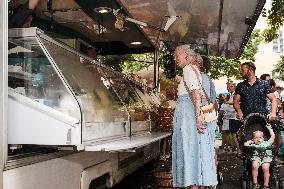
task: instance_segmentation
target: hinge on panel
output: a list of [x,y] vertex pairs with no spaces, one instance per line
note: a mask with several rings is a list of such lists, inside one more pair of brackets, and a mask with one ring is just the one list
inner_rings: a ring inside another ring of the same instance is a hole
[[68,129],[66,141],[67,146],[69,144],[71,144],[71,136],[72,132],[71,129]]

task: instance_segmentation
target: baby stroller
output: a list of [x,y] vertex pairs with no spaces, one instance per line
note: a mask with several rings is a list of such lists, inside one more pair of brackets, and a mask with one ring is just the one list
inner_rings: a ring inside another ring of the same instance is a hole
[[[242,143],[243,143],[251,139],[252,137],[253,132],[258,130],[263,132],[264,134],[264,140],[269,140],[270,136],[268,129],[266,127],[267,122],[268,124],[268,119],[264,116],[260,114],[256,113],[252,113],[247,116],[244,121],[243,139]],[[246,189],[251,189],[252,187],[252,160],[251,162],[252,149],[248,148],[249,147],[244,147],[243,150],[243,162],[244,170],[242,179],[243,183],[243,188]],[[270,188],[277,189],[284,189],[284,183],[281,177],[280,176],[278,168],[275,165],[275,157],[272,157],[272,161],[271,161],[269,170],[270,174],[270,180],[269,184]],[[253,149],[257,150],[260,155],[265,156],[266,154],[265,150],[270,150],[274,151],[273,146],[265,148]],[[260,166],[259,170],[258,179],[258,183],[263,186],[263,174],[261,166]]]

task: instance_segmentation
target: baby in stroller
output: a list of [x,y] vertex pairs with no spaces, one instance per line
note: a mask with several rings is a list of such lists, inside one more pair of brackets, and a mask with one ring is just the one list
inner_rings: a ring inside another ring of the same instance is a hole
[[244,188],[249,189],[258,189],[262,184],[264,189],[268,189],[269,185],[275,188],[283,189],[283,182],[279,174],[278,168],[275,165],[275,159],[272,152],[274,149],[272,145],[274,141],[275,137],[272,127],[268,123],[266,117],[262,115],[257,113],[253,113],[248,115],[244,121],[243,139],[244,143],[244,147],[243,151],[244,157],[244,174],[243,178],[244,184]]
[[272,146],[273,143],[275,138],[275,135],[271,126],[267,124],[266,127],[268,129],[270,136],[269,140],[264,140],[264,134],[261,130],[257,130],[252,133],[252,139],[244,143],[245,148],[246,147],[251,147],[252,153],[251,157],[252,165],[252,178],[253,184],[252,189],[257,189],[261,187],[258,183],[258,170],[260,166],[262,167],[264,179],[264,185],[263,189],[268,189],[269,187],[269,179],[270,175],[269,171],[270,163],[272,160],[272,150],[266,148]]

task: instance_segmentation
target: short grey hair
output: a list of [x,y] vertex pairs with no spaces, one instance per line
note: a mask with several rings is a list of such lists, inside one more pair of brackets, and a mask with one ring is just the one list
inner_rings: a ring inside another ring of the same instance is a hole
[[192,57],[192,60],[191,61],[195,63],[199,63],[201,67],[203,63],[203,60],[200,54],[195,52],[196,51],[192,50],[190,45],[188,44],[182,44],[184,45],[180,45],[176,47],[176,51],[178,49],[183,49],[188,56]]

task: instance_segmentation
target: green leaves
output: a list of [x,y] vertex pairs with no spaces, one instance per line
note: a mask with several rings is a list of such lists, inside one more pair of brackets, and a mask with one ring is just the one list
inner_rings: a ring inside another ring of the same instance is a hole
[[240,79],[241,77],[240,72],[240,68],[241,64],[239,60],[235,59],[229,59],[222,57],[211,56],[210,59],[212,64],[211,66],[210,73],[210,77],[213,79],[218,79],[218,78],[226,76],[228,79],[233,77],[237,79]]
[[281,56],[281,60],[278,61],[278,62],[275,66],[272,72],[273,75],[276,79],[284,81],[284,56]]
[[[240,60],[236,59],[229,59],[222,57],[211,56],[210,59],[212,63],[211,69],[210,72],[210,77],[213,79],[217,79],[224,76],[228,78],[228,79],[233,78],[240,79],[242,78],[240,74],[241,63]],[[258,52],[258,46],[261,42],[262,38],[260,34],[260,30],[257,30],[253,31],[248,42],[240,59],[242,60],[255,61],[254,55]]]
[[284,19],[284,1],[282,0],[272,0],[272,5],[271,9],[267,11],[265,9],[265,13],[262,14],[268,15],[267,18],[267,22],[269,26],[269,29],[265,29],[262,35],[264,38],[265,42],[270,42],[278,37],[277,32],[282,25],[283,27]]
[[150,64],[153,64],[153,58],[154,58],[152,53],[148,53],[144,54],[136,54],[128,55],[127,58],[124,59],[124,61],[121,66],[122,70],[122,73],[129,75],[137,72],[145,68],[150,66]]
[[[267,21],[269,28],[264,30],[262,34],[263,37],[265,42],[270,42],[277,38],[278,36],[278,31],[283,24],[284,22],[284,0],[272,0],[272,6],[270,10],[266,11]],[[283,55],[281,58],[275,66],[272,72],[272,73],[275,78],[283,81],[284,79],[284,60]]]
[[[138,54],[119,56],[106,56],[104,62],[115,69],[125,74],[129,75],[137,72],[153,63],[153,58],[154,58],[152,53],[148,53],[146,54]],[[217,79],[224,76],[228,78],[228,79],[232,78],[241,79],[240,70],[241,64],[240,60],[236,59],[229,59],[222,57],[211,56],[210,59],[212,63],[211,69],[209,73],[212,79]],[[252,32],[252,33],[250,38],[240,59],[242,60],[255,61],[254,57],[258,50],[258,46],[262,39],[262,37],[260,34],[260,30],[256,30]],[[165,62],[169,61],[169,59],[173,59],[173,56],[168,52],[161,52],[159,59],[160,66],[163,67]],[[178,76],[182,73],[182,69],[176,67],[176,72]]]
[[240,59],[245,60],[250,60],[254,62],[255,60],[254,56],[258,51],[258,47],[260,43],[263,39],[261,35],[260,34],[260,30],[258,29],[253,31],[248,42]]
[[274,27],[270,27],[269,29],[265,29],[262,33],[262,35],[264,39],[264,41],[268,43],[277,38],[278,36],[277,32],[278,30],[278,29]]
[[144,54],[137,54],[119,55],[109,55],[104,57],[104,63],[118,71],[119,71],[127,75],[130,75],[139,71],[144,68],[149,66],[149,65],[153,64],[153,53],[148,53]]

